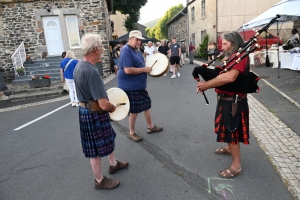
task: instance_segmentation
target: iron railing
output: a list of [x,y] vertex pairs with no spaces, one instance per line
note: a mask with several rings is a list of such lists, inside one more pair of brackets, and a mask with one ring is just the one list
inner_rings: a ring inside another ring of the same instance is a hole
[[24,40],[15,51],[11,57],[13,65],[14,71],[15,69],[15,74],[18,75],[17,70],[20,68],[24,68],[23,64],[26,60],[26,53],[24,45]]

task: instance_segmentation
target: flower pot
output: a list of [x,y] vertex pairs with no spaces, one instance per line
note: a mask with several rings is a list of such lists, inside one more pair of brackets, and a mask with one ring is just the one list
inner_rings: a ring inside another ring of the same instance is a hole
[[33,63],[32,60],[27,60],[26,59],[25,64],[32,64]]
[[24,71],[20,71],[18,72],[17,72],[19,76],[24,76]]
[[30,80],[29,83],[30,87],[33,88],[48,87],[51,85],[51,79],[40,79],[36,80]]

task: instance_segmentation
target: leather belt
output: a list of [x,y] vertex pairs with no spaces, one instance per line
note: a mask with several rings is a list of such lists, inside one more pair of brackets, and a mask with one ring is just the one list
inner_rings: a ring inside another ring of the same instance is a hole
[[79,106],[83,108],[88,108],[88,105],[87,107],[88,103],[84,102],[79,102]]
[[[222,100],[229,101],[234,101],[234,96],[229,96],[227,95],[225,96],[221,94],[217,94],[217,99],[218,101]],[[246,99],[247,97],[247,95],[242,95],[244,96],[239,96],[237,97],[237,101],[241,101],[242,99]]]

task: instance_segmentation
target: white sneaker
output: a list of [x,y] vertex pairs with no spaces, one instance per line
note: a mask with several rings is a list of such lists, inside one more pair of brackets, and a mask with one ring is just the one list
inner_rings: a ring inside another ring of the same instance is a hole
[[177,77],[180,77],[180,73],[176,74],[179,76]]
[[172,79],[176,78],[176,75],[172,75],[171,78]]
[[71,103],[72,107],[76,107],[76,103],[74,102]]

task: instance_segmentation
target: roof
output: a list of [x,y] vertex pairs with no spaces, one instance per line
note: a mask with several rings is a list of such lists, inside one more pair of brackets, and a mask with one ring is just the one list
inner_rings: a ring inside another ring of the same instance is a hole
[[171,24],[175,21],[182,17],[183,15],[184,17],[187,13],[187,7],[184,8],[176,15],[163,26],[167,26]]

